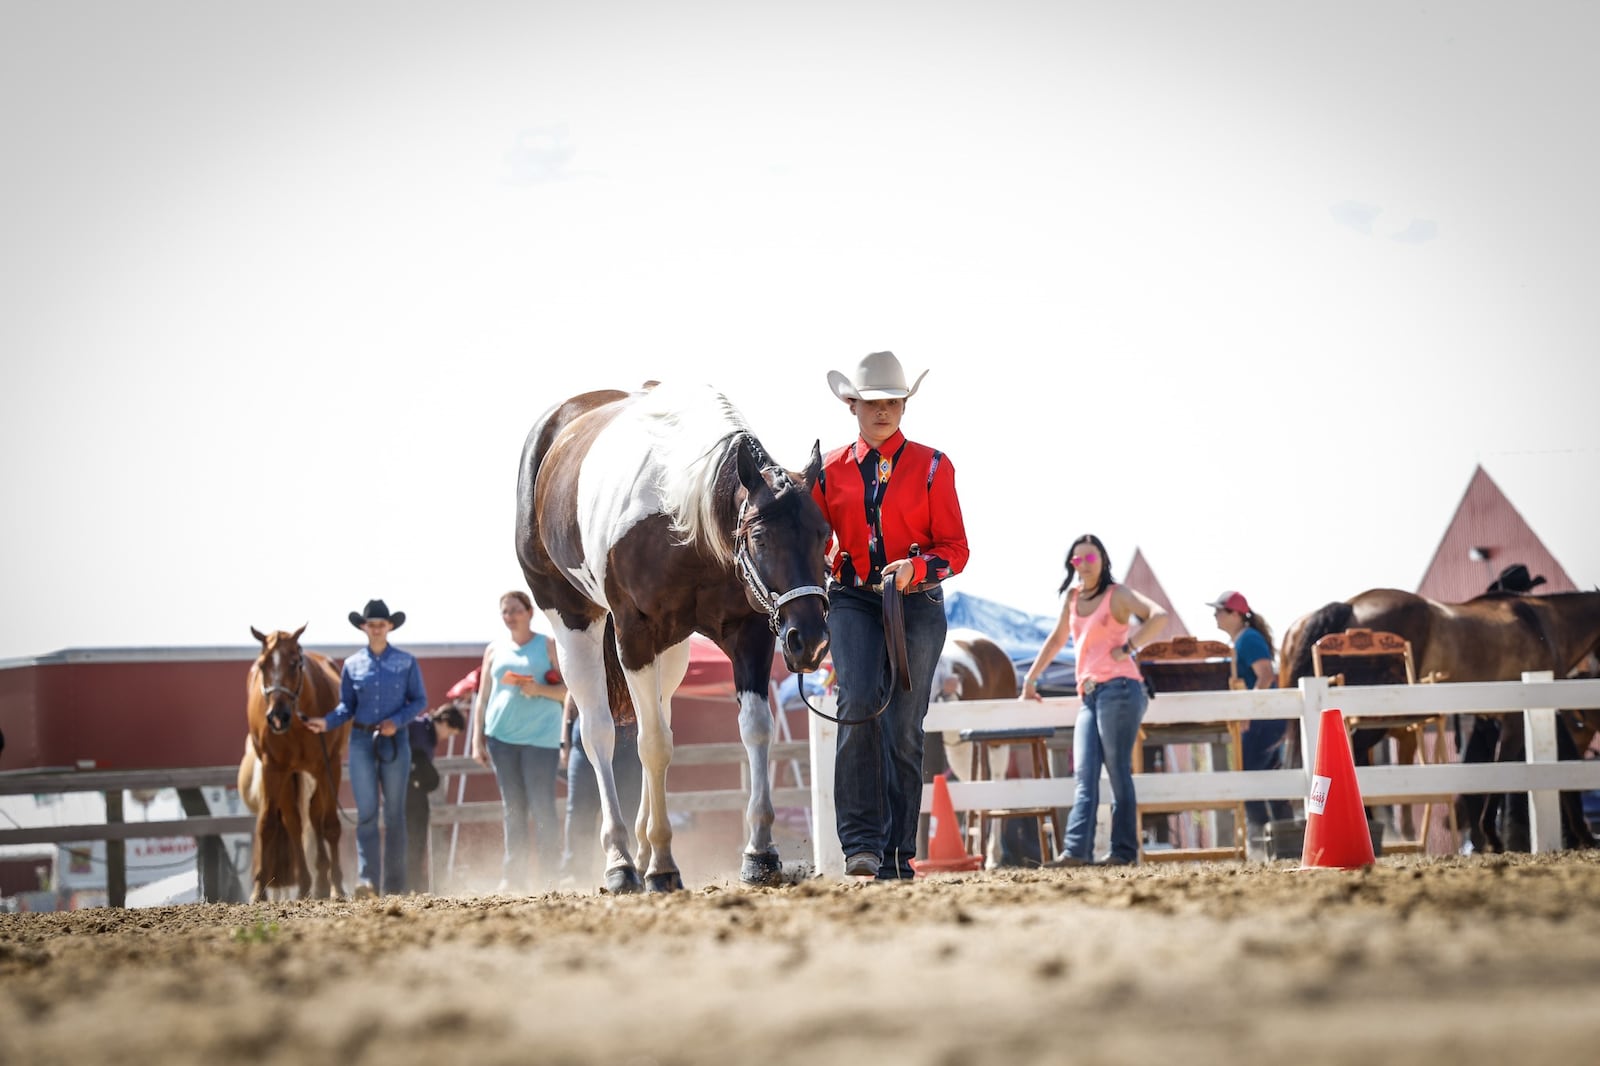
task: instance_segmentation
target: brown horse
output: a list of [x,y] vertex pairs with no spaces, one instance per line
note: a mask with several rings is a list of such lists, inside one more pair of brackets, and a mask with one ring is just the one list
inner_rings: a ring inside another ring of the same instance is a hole
[[[767,697],[775,639],[791,672],[808,673],[821,663],[828,641],[824,554],[830,530],[810,492],[822,466],[816,445],[804,473],[786,471],[772,460],[731,402],[708,388],[656,385],[637,392],[603,391],[579,395],[546,411],[527,436],[518,483],[516,549],[533,598],[553,624],[564,674],[581,716],[581,735],[600,787],[608,891],[671,891],[684,886],[672,854],[665,786],[672,753],[671,700],[687,671],[690,633],[699,632],[717,644],[732,661],[741,735],[749,757],[751,789],[741,880],[754,884],[774,884],[783,874],[770,829],[774,818],[767,761],[775,728]],[[612,769],[615,707],[607,688],[620,672],[637,716],[645,789],[636,823],[643,882],[629,850]]]
[[[268,889],[297,888],[300,897],[343,897],[344,890],[339,848],[341,832],[338,796],[350,731],[350,723],[320,736],[302,726],[302,719],[324,717],[339,704],[340,676],[329,658],[299,647],[304,626],[292,633],[281,631],[266,635],[252,627],[251,632],[262,643],[262,651],[249,670],[247,686],[248,739],[239,774],[240,794],[257,817],[254,840],[252,903],[267,899]],[[310,868],[314,862],[316,871],[314,887]]]
[[[1280,661],[1280,683],[1287,688],[1312,672],[1312,647],[1322,636],[1355,628],[1392,632],[1410,641],[1417,676],[1457,682],[1518,680],[1524,671],[1550,670],[1559,678],[1569,677],[1600,644],[1600,592],[1571,592],[1542,595],[1491,592],[1460,604],[1445,604],[1396,589],[1371,589],[1345,601],[1331,603],[1296,621],[1285,633]],[[1461,805],[1476,848],[1498,850],[1498,838],[1483,825],[1485,801],[1482,796],[1463,796]],[[1353,747],[1362,754],[1385,733],[1381,730],[1358,731]],[[1506,729],[1520,739],[1521,719],[1513,714]],[[1521,750],[1501,744],[1503,761]],[[1482,743],[1468,743],[1469,750],[1483,750]]]

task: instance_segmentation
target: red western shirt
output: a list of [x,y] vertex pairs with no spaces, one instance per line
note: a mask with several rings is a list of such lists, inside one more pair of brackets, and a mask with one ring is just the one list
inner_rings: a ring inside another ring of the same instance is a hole
[[[962,571],[970,555],[951,461],[943,453],[906,439],[899,430],[876,452],[863,438],[829,453],[824,459],[822,476],[812,492],[835,534],[828,557],[834,579],[847,586],[881,584],[883,565],[911,556],[916,584],[928,579],[941,580]],[[919,554],[910,556],[913,545]]]

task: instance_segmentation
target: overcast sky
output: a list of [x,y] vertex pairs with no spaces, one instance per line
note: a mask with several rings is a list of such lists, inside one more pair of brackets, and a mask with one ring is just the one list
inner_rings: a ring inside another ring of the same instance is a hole
[[1051,615],[1069,540],[1088,530],[1105,539],[1119,574],[1139,546],[1192,631],[1213,636],[1204,600],[1238,587],[1279,630],[1294,616],[1375,585],[1415,588],[1479,462],[1582,587],[1600,583],[1597,398],[1600,393],[1600,9],[1584,3],[710,3],[300,4],[0,1],[0,286],[0,478],[0,659],[92,645],[250,644],[249,629],[300,626],[312,643],[352,643],[345,615],[376,595],[410,616],[399,642],[482,641],[499,634],[498,594],[522,584],[510,537],[520,441],[544,407],[578,391],[680,376],[721,386],[780,461],[850,440],[855,424],[824,378],[883,347],[928,374],[904,427],[954,461],[974,553],[952,588]]

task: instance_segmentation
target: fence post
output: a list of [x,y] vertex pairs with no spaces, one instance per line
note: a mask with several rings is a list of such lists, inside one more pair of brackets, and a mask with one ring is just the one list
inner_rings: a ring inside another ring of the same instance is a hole
[[[126,840],[117,839],[105,841],[107,905],[114,908],[123,908],[126,904]],[[124,821],[123,790],[119,788],[104,792],[107,824],[119,824]]]
[[[1560,794],[1556,791],[1529,791],[1529,816],[1530,846],[1534,853],[1557,851],[1562,848],[1562,829],[1560,815]],[[1556,708],[1528,708],[1523,711],[1525,719],[1525,758],[1528,763],[1550,763],[1557,761],[1556,728]],[[1555,678],[1552,671],[1528,671],[1521,674],[1522,683],[1550,682]]]
[[[838,842],[834,790],[836,742],[838,726],[832,721],[813,714],[808,726],[808,736],[811,768],[812,834],[814,864],[817,875],[838,878],[844,875],[844,858]],[[819,699],[818,707],[825,713],[836,715],[836,699],[830,694]]]
[[1322,711],[1327,706],[1330,683],[1328,678],[1308,676],[1299,679],[1299,689],[1303,703],[1300,723],[1301,735],[1302,768],[1305,778],[1306,795],[1310,795],[1316,763],[1316,752]]

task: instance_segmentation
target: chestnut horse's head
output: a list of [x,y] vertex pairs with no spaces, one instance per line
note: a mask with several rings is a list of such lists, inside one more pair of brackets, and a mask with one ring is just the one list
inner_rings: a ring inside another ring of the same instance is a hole
[[262,643],[263,649],[254,664],[253,677],[259,680],[259,692],[265,707],[265,725],[272,733],[281,734],[287,732],[305,686],[307,671],[304,654],[299,644],[299,638],[307,626],[303,625],[292,633],[277,631],[267,635],[252,627],[250,632]]

